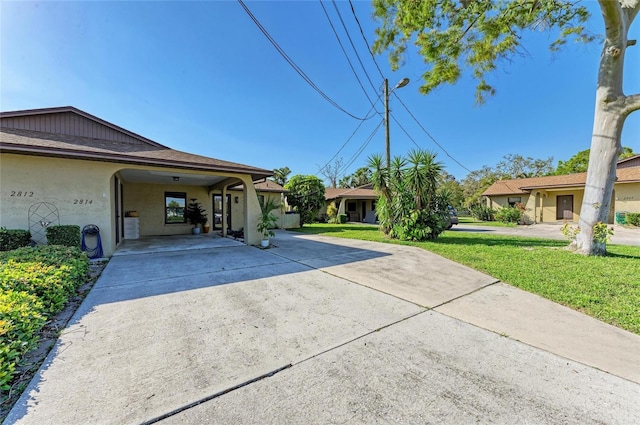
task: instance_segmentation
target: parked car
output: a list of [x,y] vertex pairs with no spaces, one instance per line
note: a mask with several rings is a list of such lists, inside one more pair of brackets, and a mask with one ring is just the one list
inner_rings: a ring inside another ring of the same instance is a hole
[[448,208],[449,214],[449,224],[447,228],[447,229],[451,229],[453,225],[455,225],[459,224],[459,222],[457,212],[455,208],[449,205],[447,208]]

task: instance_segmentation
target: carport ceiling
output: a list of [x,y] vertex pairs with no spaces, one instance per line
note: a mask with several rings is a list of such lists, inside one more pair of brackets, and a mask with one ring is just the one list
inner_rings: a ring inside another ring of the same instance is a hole
[[[177,172],[165,172],[145,170],[125,169],[120,171],[121,179],[127,182],[182,185],[207,186],[213,185],[227,178],[223,176],[216,176],[200,174],[193,174],[176,171]],[[174,177],[178,177],[177,181]]]

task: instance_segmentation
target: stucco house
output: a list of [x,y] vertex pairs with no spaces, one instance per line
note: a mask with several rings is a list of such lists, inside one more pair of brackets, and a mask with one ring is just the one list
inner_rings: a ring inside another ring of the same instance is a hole
[[[279,184],[269,179],[264,179],[253,183],[258,197],[259,204],[263,205],[267,200],[272,200],[281,207],[271,212],[277,218],[278,228],[285,229],[300,227],[300,215],[291,211],[287,212],[288,206],[286,202],[286,195],[289,191]],[[244,198],[242,185],[230,188],[227,201],[231,207],[229,209],[234,217],[238,217],[240,213],[244,208]],[[233,225],[233,217],[232,216],[231,221]]]
[[[73,107],[57,107],[0,113],[0,226],[8,228],[29,229],[37,242],[44,242],[44,228],[52,224],[95,225],[99,227],[105,255],[111,255],[123,239],[141,236],[189,234],[192,226],[184,220],[184,209],[193,198],[203,205],[212,226],[218,200],[221,217],[227,214],[228,205],[219,200],[227,198],[231,187],[243,196],[243,208],[231,212],[234,226],[245,228],[245,243],[258,244],[260,237],[256,228],[260,208],[253,182],[271,176],[272,171],[238,163],[177,151]],[[228,229],[227,222],[221,222],[220,227],[224,236]]]
[[[497,181],[486,190],[483,194],[489,207],[500,208],[520,203],[525,207],[524,216],[525,222],[530,223],[555,222],[578,222],[583,199],[586,179],[586,172],[566,175],[539,177]],[[623,212],[640,212],[640,155],[636,155],[618,162],[616,174],[617,178],[614,188],[608,219],[608,223],[614,223],[616,213]]]
[[326,211],[329,204],[334,203],[338,209],[338,214],[347,214],[347,221],[356,222],[364,222],[375,223],[376,219],[375,214],[375,207],[378,196],[373,189],[372,183],[355,188],[325,188],[325,205],[319,213],[319,216],[326,215]]

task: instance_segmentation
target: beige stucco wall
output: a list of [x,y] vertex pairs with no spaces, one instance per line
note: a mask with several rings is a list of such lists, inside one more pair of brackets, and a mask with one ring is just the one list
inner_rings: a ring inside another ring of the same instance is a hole
[[[61,159],[2,153],[0,157],[0,227],[32,230],[32,234],[42,227],[36,223],[30,223],[28,218],[29,208],[35,204],[45,202],[53,204],[59,213],[59,225],[77,225],[83,227],[88,224],[96,224],[100,229],[105,255],[112,255],[115,243],[115,237],[112,226],[115,207],[112,197],[113,177],[118,168],[117,164],[103,163],[91,161]],[[50,221],[54,222],[53,215]]]
[[167,185],[144,183],[124,182],[123,191],[124,211],[137,211],[139,215],[140,236],[172,235],[189,234],[194,225],[187,223],[165,224],[165,192],[179,192],[186,193],[186,202],[188,206],[192,198],[196,198],[206,211],[207,216],[211,220],[212,200],[207,187],[180,185]]
[[[231,196],[231,208],[232,212],[231,221],[232,230],[238,230],[244,227],[244,223],[242,219],[245,203],[243,192],[234,190],[228,192]],[[280,205],[282,207],[271,212],[278,220],[279,224],[281,220],[281,215],[284,215],[285,206],[280,193],[268,192],[256,192],[256,201],[259,194],[265,196],[265,201],[272,199],[275,203]],[[236,196],[238,201],[236,204]],[[256,225],[257,227],[257,220]]]
[[615,211],[619,212],[623,211],[628,212],[640,212],[640,183],[628,183],[624,184],[616,184],[614,188],[615,206]]

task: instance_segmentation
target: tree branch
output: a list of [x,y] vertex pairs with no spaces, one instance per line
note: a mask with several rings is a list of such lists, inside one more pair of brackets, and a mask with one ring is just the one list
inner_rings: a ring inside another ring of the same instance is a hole
[[625,5],[624,12],[626,15],[627,21],[627,25],[630,27],[633,21],[640,10],[640,0],[627,0]]
[[623,109],[623,116],[627,116],[633,112],[639,110],[640,110],[640,93],[632,95],[628,96],[625,96],[625,105]]
[[603,0],[598,0],[599,5],[603,15],[605,26],[605,33],[607,38],[611,40],[620,40],[620,31],[623,27],[623,10],[619,1]]

